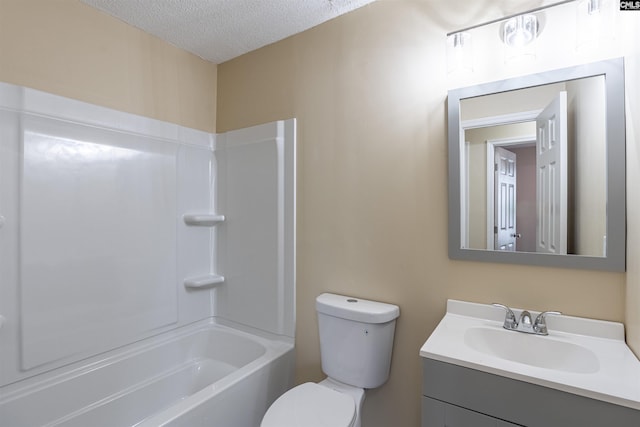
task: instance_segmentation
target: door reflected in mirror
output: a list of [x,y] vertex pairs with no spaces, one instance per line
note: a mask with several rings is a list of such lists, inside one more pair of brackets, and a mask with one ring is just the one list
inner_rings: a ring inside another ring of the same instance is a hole
[[607,225],[606,208],[606,190],[607,176],[606,155],[607,127],[605,77],[600,75],[470,98],[460,99],[460,132],[464,146],[461,151],[462,223],[461,244],[463,248],[567,255],[572,254],[600,257],[606,256]]

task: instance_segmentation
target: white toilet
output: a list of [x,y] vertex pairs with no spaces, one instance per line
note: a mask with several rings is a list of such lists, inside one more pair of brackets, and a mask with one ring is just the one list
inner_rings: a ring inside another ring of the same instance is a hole
[[260,427],[361,427],[361,410],[365,395],[365,389],[379,387],[388,380],[395,327],[395,320],[399,315],[399,306],[326,293],[316,297],[316,308],[318,315],[322,370],[329,377],[319,383],[305,383],[293,388],[278,398],[267,411]]

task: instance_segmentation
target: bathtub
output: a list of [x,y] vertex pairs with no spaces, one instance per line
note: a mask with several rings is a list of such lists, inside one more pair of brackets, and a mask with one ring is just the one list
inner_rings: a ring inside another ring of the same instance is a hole
[[4,427],[58,426],[63,427],[121,427],[126,426],[149,427],[167,426],[250,427],[258,426],[263,415],[271,403],[291,386],[293,379],[293,344],[291,339],[259,333],[253,333],[212,320],[207,320],[139,342],[85,361],[77,366],[70,366],[3,387],[0,391],[0,424]]

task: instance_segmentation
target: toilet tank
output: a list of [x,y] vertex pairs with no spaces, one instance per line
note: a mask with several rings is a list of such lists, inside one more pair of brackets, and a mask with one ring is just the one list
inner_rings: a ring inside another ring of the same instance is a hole
[[375,388],[385,383],[388,379],[393,346],[396,319],[399,315],[399,307],[395,305],[328,293],[324,293],[316,298],[316,308],[318,316],[322,369],[327,376],[343,383],[362,388]]

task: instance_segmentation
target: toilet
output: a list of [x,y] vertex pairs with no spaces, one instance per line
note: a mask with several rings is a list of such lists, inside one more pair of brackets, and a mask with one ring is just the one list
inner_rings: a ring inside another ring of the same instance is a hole
[[388,381],[396,319],[399,315],[399,307],[395,305],[328,293],[324,293],[316,298],[316,309],[318,317],[322,369],[328,378],[318,383],[304,383],[293,388],[278,398],[267,411],[260,427],[361,427],[361,410],[365,396],[365,389],[376,388]]

